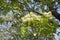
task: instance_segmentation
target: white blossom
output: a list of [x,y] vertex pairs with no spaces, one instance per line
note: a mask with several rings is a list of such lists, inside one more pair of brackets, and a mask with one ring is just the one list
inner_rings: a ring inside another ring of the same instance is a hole
[[28,14],[21,18],[23,22],[30,21],[36,19],[34,20],[39,20],[40,21],[41,16],[33,13],[34,12],[30,12],[30,14]]

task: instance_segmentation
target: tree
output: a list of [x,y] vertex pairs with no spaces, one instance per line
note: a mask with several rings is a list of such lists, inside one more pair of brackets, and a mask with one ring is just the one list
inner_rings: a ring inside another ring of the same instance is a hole
[[[8,35],[11,35],[13,38],[13,40],[17,40],[15,39],[20,40],[20,39],[23,40],[39,40],[40,36],[41,37],[45,38],[46,36],[46,38],[52,35],[53,37],[53,33],[55,33],[57,26],[58,28],[58,23],[56,22],[54,17],[56,17],[59,21],[60,19],[60,14],[58,14],[57,9],[59,8],[60,2],[59,0],[40,0],[42,1],[38,0],[3,0],[5,1],[0,0],[0,17],[1,21],[0,19],[0,25],[5,24],[3,25],[11,23],[11,27],[8,26],[7,30],[6,28],[7,32],[11,33]],[[10,40],[11,40],[11,38],[7,39]],[[22,21],[25,20],[27,21]],[[53,39],[48,39],[51,40]],[[29,16],[26,16],[27,15]]]

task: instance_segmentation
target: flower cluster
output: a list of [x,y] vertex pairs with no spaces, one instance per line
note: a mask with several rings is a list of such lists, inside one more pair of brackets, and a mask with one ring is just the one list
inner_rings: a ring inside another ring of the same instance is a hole
[[30,13],[21,18],[23,22],[34,20],[34,19],[40,21],[41,16],[33,13],[34,12],[30,12]]
[[44,15],[46,17],[49,19],[53,19],[54,18],[51,12],[49,11],[50,12],[45,12]]

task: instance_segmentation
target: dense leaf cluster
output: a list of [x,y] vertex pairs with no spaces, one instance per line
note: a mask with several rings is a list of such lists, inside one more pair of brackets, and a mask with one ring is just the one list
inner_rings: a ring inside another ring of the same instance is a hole
[[[56,18],[60,19],[57,17],[60,17],[59,13],[58,15],[57,13],[57,9],[58,9],[60,4],[60,0],[40,0],[42,1],[38,0],[2,0],[4,1],[0,0],[0,25],[3,25],[0,27],[4,27],[2,32],[3,34],[1,35],[6,36],[4,32],[6,30],[7,31],[7,35],[10,35],[8,39],[4,38],[7,40],[17,40],[15,39],[20,40],[20,39],[23,40],[40,40],[41,38],[42,36],[42,38],[45,37],[50,37],[52,35],[53,37],[53,33],[57,32],[56,31],[57,26],[58,28],[57,21],[56,23],[54,16],[53,18],[52,13]],[[12,38],[10,38],[11,35]],[[0,39],[3,40],[5,39]],[[49,11],[51,12],[48,12]],[[6,26],[3,26],[4,25]],[[12,27],[9,27],[10,26]]]

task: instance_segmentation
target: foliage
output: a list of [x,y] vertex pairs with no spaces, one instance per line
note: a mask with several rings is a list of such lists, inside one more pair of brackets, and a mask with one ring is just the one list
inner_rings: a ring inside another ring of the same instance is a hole
[[[22,26],[23,27],[17,28],[20,30],[22,28],[24,28],[21,30],[25,30],[21,32],[22,34],[20,35],[24,37],[25,35],[28,36],[29,36],[32,34],[34,36],[36,36],[40,33],[41,36],[45,36],[45,37],[49,35],[49,34],[53,35],[51,34],[55,33],[57,27],[57,23],[55,23],[55,20],[54,20],[50,22],[48,18],[41,16],[35,14],[31,12],[31,13],[23,17],[22,18],[23,23]],[[25,34],[26,33],[28,32],[28,34]],[[52,19],[51,18],[51,20],[52,20]],[[26,21],[25,22],[25,20],[26,20]],[[29,31],[30,31],[30,32],[29,33]],[[29,35],[29,34],[30,34],[30,35]]]
[[[49,7],[54,7],[55,6],[55,9],[57,7],[55,3],[58,2],[58,5],[60,1],[59,0],[54,0],[54,1],[53,0],[41,0],[40,2],[38,2],[34,0],[4,0],[4,1],[0,0],[0,25],[2,25],[2,24],[7,24],[7,25],[11,23],[11,27],[8,26],[7,28],[4,29],[4,30],[6,29],[8,33],[9,32],[10,33],[9,35],[11,35],[13,37],[13,40],[16,40],[17,39],[17,40],[20,40],[21,39],[21,40],[28,40],[29,39],[29,40],[38,40],[36,38],[38,38],[39,39],[41,35],[42,37],[47,37],[54,34],[53,33],[55,33],[57,27],[58,27],[58,25],[57,22],[55,21],[55,18],[52,15],[51,11],[49,10]],[[47,8],[45,9],[45,6],[47,6]],[[12,40],[10,37],[8,40],[10,40],[10,39]],[[46,11],[49,11],[49,12],[46,12]],[[3,35],[4,33],[2,34],[3,36],[5,35]],[[53,5],[52,3],[54,3]],[[3,27],[3,26],[2,26]],[[4,32],[4,31],[3,32]],[[38,38],[39,37],[39,38]]]

